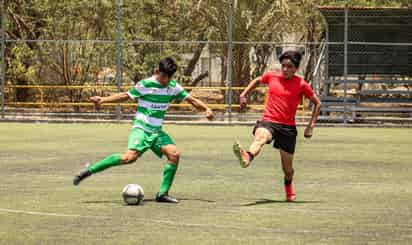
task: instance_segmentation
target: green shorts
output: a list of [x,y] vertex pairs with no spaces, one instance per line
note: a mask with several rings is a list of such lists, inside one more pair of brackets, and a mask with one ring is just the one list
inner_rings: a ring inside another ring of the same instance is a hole
[[147,132],[140,128],[132,128],[132,129],[129,135],[128,142],[128,150],[135,150],[142,154],[150,148],[160,159],[163,155],[161,149],[163,146],[173,144],[171,145],[176,145],[168,134],[161,130],[157,132],[153,133]]

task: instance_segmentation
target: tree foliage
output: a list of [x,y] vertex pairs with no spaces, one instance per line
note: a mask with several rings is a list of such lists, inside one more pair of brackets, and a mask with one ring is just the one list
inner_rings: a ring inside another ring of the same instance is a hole
[[[117,0],[75,0],[65,1],[43,0],[7,0],[5,5],[6,15],[6,35],[8,39],[15,39],[21,41],[7,43],[6,52],[7,79],[9,84],[49,84],[76,85],[101,83],[99,76],[104,68],[115,71],[117,52],[116,41],[118,37],[117,22]],[[226,41],[228,37],[228,1],[218,0],[123,0],[121,24],[123,83],[133,83],[150,74],[160,58],[169,55],[176,57],[181,66],[178,75],[183,84],[196,85],[200,78],[193,77],[193,73],[207,44],[203,43],[149,43],[149,41],[179,41],[186,40],[209,41]],[[233,0],[233,41],[273,41],[278,42],[289,41],[293,32],[295,41],[318,42],[324,37],[324,26],[317,6],[344,6],[345,0],[297,0],[291,1],[255,0]],[[233,86],[243,86],[253,77],[257,76],[268,69],[267,64],[275,50],[274,46],[266,44],[235,44],[233,51]],[[412,3],[408,0],[350,0],[350,7],[407,7]],[[310,80],[313,66],[319,52],[317,45],[305,45],[307,61],[303,70],[305,77]],[[215,44],[210,46],[214,55],[222,60],[224,68],[227,64],[227,44]],[[25,40],[105,40],[108,42],[34,42]],[[30,96],[28,89],[17,89],[14,97],[18,100],[27,100]],[[68,95],[71,101],[81,100],[81,91],[71,91]],[[222,84],[226,76],[226,69],[222,69]],[[203,72],[201,78],[210,75]]]

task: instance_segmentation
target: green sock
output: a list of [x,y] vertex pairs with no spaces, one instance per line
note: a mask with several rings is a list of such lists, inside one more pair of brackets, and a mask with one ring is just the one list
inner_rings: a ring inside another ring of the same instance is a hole
[[167,163],[164,167],[163,173],[163,177],[159,193],[159,195],[161,195],[168,192],[170,189],[172,185],[175,175],[177,171],[177,164]]
[[104,170],[108,168],[122,164],[121,154],[112,154],[104,159],[88,167],[88,170],[93,174]]

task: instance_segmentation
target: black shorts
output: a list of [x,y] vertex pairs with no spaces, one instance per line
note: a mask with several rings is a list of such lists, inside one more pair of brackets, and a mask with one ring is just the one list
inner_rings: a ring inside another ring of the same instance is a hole
[[272,135],[272,141],[266,143],[269,144],[273,141],[273,147],[278,149],[282,149],[282,150],[291,154],[294,154],[295,150],[297,133],[297,130],[295,126],[280,124],[267,121],[257,121],[255,126],[253,130],[253,135],[255,135],[255,131],[259,128],[264,128],[268,130]]

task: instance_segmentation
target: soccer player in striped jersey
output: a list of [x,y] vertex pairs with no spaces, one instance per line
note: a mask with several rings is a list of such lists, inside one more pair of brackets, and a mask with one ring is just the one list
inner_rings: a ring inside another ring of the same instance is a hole
[[113,154],[98,162],[90,165],[84,170],[74,177],[73,184],[77,185],[84,179],[94,174],[114,166],[133,163],[145,152],[149,149],[153,152],[160,158],[165,154],[167,158],[167,162],[164,167],[162,183],[156,197],[156,202],[179,203],[176,198],[169,196],[169,191],[171,187],[178,167],[180,155],[178,150],[174,142],[168,134],[162,130],[162,123],[166,112],[171,102],[175,100],[180,101],[184,100],[188,102],[198,109],[205,111],[207,119],[212,120],[214,116],[213,112],[206,104],[190,95],[187,91],[172,78],[177,69],[176,61],[169,57],[161,60],[157,69],[152,77],[140,81],[132,88],[128,92],[115,94],[107,97],[93,96],[90,99],[98,109],[102,103],[119,102],[130,99],[134,100],[138,103],[136,115],[133,121],[133,126],[129,135],[127,152],[123,154]]

